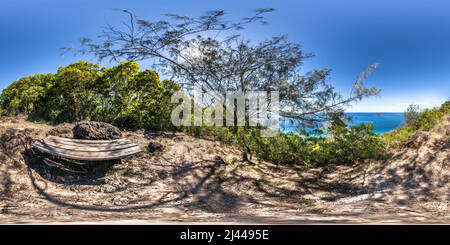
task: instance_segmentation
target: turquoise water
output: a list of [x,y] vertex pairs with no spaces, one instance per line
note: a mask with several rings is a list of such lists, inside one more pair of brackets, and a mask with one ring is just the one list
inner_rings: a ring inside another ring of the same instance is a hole
[[[362,123],[368,124],[369,123],[373,123],[374,130],[372,131],[375,133],[385,133],[395,129],[400,125],[401,125],[404,120],[404,113],[386,113],[380,112],[378,113],[344,113],[352,118],[348,123],[350,125],[358,125]],[[297,128],[290,123],[289,124],[289,120],[284,121],[280,119],[280,125],[281,129],[285,132],[289,132],[293,131]],[[306,132],[310,132],[314,129],[307,129]]]

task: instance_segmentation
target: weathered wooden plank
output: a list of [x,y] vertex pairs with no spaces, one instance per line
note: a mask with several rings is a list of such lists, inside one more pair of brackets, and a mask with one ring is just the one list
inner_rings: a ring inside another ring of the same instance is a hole
[[[61,157],[78,160],[97,161],[119,159],[141,152],[141,149],[135,144],[128,140],[128,142],[123,140],[104,141],[99,145],[95,147],[91,145],[86,145],[82,143],[84,140],[71,141],[71,138],[64,142],[64,138],[58,137],[58,144],[54,143],[55,138],[48,140],[49,137],[42,140],[37,141],[33,143],[33,147],[34,147],[43,152],[44,152]],[[71,144],[64,145],[65,142],[71,142]],[[78,146],[74,143],[79,142]],[[119,144],[115,143],[119,142]]]
[[124,149],[132,147],[136,145],[130,141],[131,142],[126,142],[119,144],[108,144],[97,146],[88,145],[80,144],[65,144],[60,142],[56,143],[51,141],[48,141],[44,139],[43,142],[44,143],[51,147],[56,148],[68,150],[79,151],[77,150],[85,151],[100,152],[104,151],[108,151]]
[[94,147],[80,146],[60,145],[56,145],[49,143],[45,142],[44,144],[45,144],[52,148],[59,149],[75,151],[90,152],[106,152],[113,151],[130,148],[135,146],[135,144],[117,145],[113,145],[106,147]]
[[87,173],[87,171],[86,170],[80,171],[75,170],[67,168],[62,164],[54,161],[47,158],[46,157],[43,161],[47,166],[54,167],[58,168],[62,170],[74,173]]
[[51,149],[55,151],[62,152],[70,152],[70,154],[82,154],[86,155],[93,154],[99,155],[106,154],[116,154],[122,152],[126,152],[128,148],[129,149],[137,146],[138,145],[134,145],[125,149],[110,150],[106,151],[99,152],[95,151],[93,152],[89,150],[83,150],[83,148],[81,146],[79,149],[75,150],[67,149],[63,149],[55,148],[50,145],[46,144],[43,140],[34,142],[34,145],[38,146],[42,148]]
[[141,152],[140,148],[137,146],[123,150],[99,153],[95,152],[85,152],[83,153],[65,150],[56,150],[52,148],[37,144],[34,144],[34,148],[35,147],[41,151],[61,157],[66,158],[78,160],[95,161],[100,161],[118,159],[124,158],[131,155]]
[[96,145],[111,144],[127,142],[131,142],[130,140],[125,138],[113,140],[90,140],[76,139],[72,139],[55,136],[49,136],[45,138],[46,141],[63,142],[65,142],[75,144],[89,144]]

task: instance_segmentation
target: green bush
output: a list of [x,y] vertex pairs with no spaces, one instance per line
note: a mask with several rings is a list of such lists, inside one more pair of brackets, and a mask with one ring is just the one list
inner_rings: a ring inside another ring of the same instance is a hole
[[410,105],[409,105],[404,113],[405,122],[407,125],[415,123],[420,115],[421,111],[419,105],[412,104]]
[[170,113],[175,105],[170,103],[171,95],[180,88],[177,84],[169,80],[160,81],[158,74],[154,71],[147,70],[139,71],[139,65],[132,61],[122,63],[109,69],[90,62],[80,61],[58,69],[57,74],[40,74],[20,79],[4,89],[0,97],[0,109],[3,114],[9,115],[26,114],[30,120],[45,120],[56,124],[64,122],[75,122],[85,120],[92,120],[108,122],[123,128],[130,129],[146,128],[163,130],[174,128],[170,122]]
[[439,108],[427,109],[422,113],[419,116],[416,123],[413,125],[416,129],[428,131],[432,129],[433,127],[441,122],[443,118],[443,116],[450,113],[450,101],[448,101],[443,104]]
[[407,124],[398,128],[391,132],[387,133],[383,135],[383,142],[389,147],[397,147],[403,145],[407,140],[410,134],[411,134],[417,130],[421,130],[428,131],[440,123],[443,119],[444,115],[450,114],[450,101],[447,101],[438,107],[431,109],[426,109],[418,115],[414,117],[414,120],[409,120]]
[[28,114],[40,109],[41,106],[46,106],[42,103],[48,91],[54,84],[55,76],[52,74],[35,74],[37,75],[22,78],[17,81],[12,83],[8,88],[4,89],[0,97],[0,107],[3,114],[14,115],[21,113]]
[[262,159],[278,164],[317,166],[331,163],[340,164],[355,164],[371,158],[383,155],[386,152],[380,136],[372,132],[373,128],[371,124],[368,125],[362,124],[358,126],[349,126],[341,120],[333,121],[329,130],[330,135],[326,136],[313,136],[303,131],[285,133],[281,132],[275,137],[260,137],[263,127],[239,127],[237,133],[233,133],[233,127],[186,127],[185,131],[190,134],[196,136],[212,136],[217,140],[227,143],[237,145],[243,149],[247,154],[257,156]]
[[404,126],[398,128],[391,132],[387,133],[383,135],[383,140],[388,147],[398,147],[404,144],[408,138],[410,134],[411,134],[416,130],[411,126]]

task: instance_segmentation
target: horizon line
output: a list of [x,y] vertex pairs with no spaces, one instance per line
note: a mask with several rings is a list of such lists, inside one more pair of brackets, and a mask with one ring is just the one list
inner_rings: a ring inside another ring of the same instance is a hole
[[348,111],[343,112],[346,113],[404,113],[403,111],[397,112],[393,111],[391,112],[385,112],[387,111],[383,112],[369,112],[371,111],[363,112]]

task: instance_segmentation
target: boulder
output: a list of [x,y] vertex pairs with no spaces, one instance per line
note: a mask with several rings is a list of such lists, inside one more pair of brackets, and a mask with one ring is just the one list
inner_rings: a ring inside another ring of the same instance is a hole
[[87,121],[85,122],[81,122],[76,124],[73,128],[73,137],[76,139],[101,140],[109,140],[118,139],[122,137],[122,133],[119,128],[108,123],[91,121]]
[[407,147],[411,148],[415,148],[415,149],[419,148],[427,142],[429,138],[429,132],[423,131],[416,131],[408,137],[408,139],[405,145]]
[[73,129],[74,125],[72,124],[67,123],[63,123],[50,130],[47,132],[47,136],[51,135],[52,136],[57,136],[61,137],[72,138],[73,136]]
[[150,141],[148,145],[148,149],[150,153],[158,152],[162,152],[164,150],[164,146],[161,144],[157,142],[153,141]]
[[20,156],[20,153],[29,147],[33,141],[33,130],[28,128],[23,130],[19,129],[9,128],[0,136],[0,147],[2,152],[7,155],[11,157],[16,156]]

